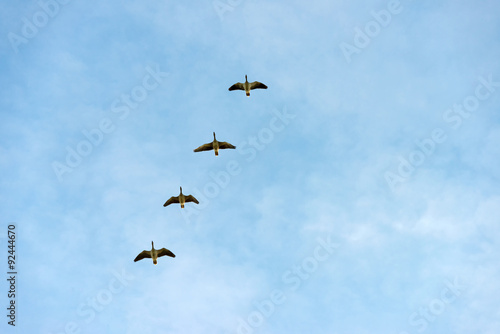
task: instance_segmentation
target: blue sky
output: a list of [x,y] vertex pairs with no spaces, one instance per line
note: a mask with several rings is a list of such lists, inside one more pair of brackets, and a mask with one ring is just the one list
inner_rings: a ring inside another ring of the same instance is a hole
[[[381,333],[499,333],[500,158],[500,4],[496,1],[243,1],[139,1],[94,3],[45,0],[5,3],[1,14],[0,65],[1,161],[0,244],[3,251],[3,277],[7,271],[7,225],[15,223],[17,234],[17,327],[9,326],[4,314],[1,333]],[[157,267],[149,261],[132,262],[136,255],[153,242],[174,252],[177,258],[160,258]],[[192,149],[210,141],[215,130],[218,139],[237,145],[237,150],[193,153]],[[169,197],[178,194],[179,186],[200,200],[200,205],[161,206]],[[248,99],[242,91],[228,92],[228,87],[245,79],[265,82],[269,89],[252,91]],[[6,278],[0,285],[2,309],[8,306]]]

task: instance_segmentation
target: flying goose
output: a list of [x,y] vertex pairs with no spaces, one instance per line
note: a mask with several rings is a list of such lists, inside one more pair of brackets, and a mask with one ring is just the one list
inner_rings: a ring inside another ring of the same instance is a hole
[[208,143],[200,146],[198,148],[194,149],[194,152],[198,152],[205,151],[214,150],[215,154],[215,156],[218,156],[219,149],[235,149],[236,147],[231,144],[230,143],[217,141],[216,138],[215,132],[213,132],[214,139],[213,142]]
[[250,95],[250,90],[255,89],[267,89],[268,87],[264,84],[257,81],[255,81],[251,83],[249,83],[247,79],[247,75],[245,75],[245,83],[237,83],[232,85],[229,89],[229,91],[238,90],[243,90],[246,92],[246,96],[249,97]]
[[182,209],[183,207],[184,209],[184,204],[187,202],[194,202],[197,204],[199,204],[198,200],[194,197],[195,196],[189,195],[185,196],[182,192],[182,187],[180,187],[180,192],[179,196],[176,197],[172,196],[171,198],[167,200],[163,206],[165,207],[173,203],[180,203]]
[[134,263],[145,258],[152,258],[154,265],[155,263],[156,266],[158,257],[164,256],[166,255],[175,258],[175,254],[174,254],[169,250],[165,248],[162,248],[157,250],[154,248],[154,244],[152,240],[152,247],[151,251],[144,250],[134,259]]

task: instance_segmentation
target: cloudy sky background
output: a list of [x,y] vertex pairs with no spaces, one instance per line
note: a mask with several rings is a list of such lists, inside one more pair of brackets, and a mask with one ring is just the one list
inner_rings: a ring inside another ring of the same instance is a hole
[[[58,12],[23,43],[11,42],[42,10],[37,1],[4,3],[1,14],[0,65],[1,160],[0,242],[5,275],[7,225],[15,222],[17,234],[17,326],[12,329],[2,315],[2,333],[383,333],[498,333],[500,329],[499,289],[500,158],[500,4],[496,1],[401,1],[385,27],[375,24],[373,11],[387,10],[392,1],[232,1],[220,0],[218,12],[211,1],[109,1],[97,4],[74,0],[59,6]],[[413,171],[391,185],[387,181],[419,148],[417,142],[429,141],[437,129],[442,139]],[[58,173],[53,166],[67,164],[68,151],[85,146],[85,133],[104,124],[108,131],[75,166]],[[153,239],[157,248],[166,247],[177,255],[176,259],[162,257],[156,267],[149,261],[132,262],[138,253],[149,248]],[[127,108],[122,96],[140,92],[151,71],[160,71],[159,82],[142,101]],[[374,25],[380,28],[359,51],[346,58],[340,45],[355,45],[356,33]],[[192,153],[192,149],[210,141],[214,130],[218,138],[238,146],[234,151]],[[242,91],[228,92],[228,86],[244,80],[244,75],[267,84],[270,89],[253,91],[248,99]],[[466,117],[446,111],[475,97],[477,87],[488,96]],[[180,187],[200,200],[200,205],[161,207],[170,196],[177,195]],[[0,280],[2,310],[8,305],[6,279]],[[489,78],[497,84],[483,85]]]

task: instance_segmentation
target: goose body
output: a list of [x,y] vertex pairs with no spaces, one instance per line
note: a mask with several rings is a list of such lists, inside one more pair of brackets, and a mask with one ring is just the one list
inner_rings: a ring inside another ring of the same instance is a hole
[[158,249],[158,250],[154,248],[154,244],[152,240],[152,247],[151,251],[144,250],[134,259],[134,263],[145,258],[152,258],[154,265],[155,263],[156,266],[158,257],[165,256],[169,256],[173,258],[175,258],[175,254],[174,254],[169,250],[165,248]]
[[219,150],[220,149],[233,149],[237,148],[233,145],[229,143],[225,142],[221,142],[217,141],[216,136],[214,131],[213,133],[214,138],[213,142],[212,142],[202,145],[194,150],[194,152],[199,152],[203,151],[214,150],[215,154],[215,156],[218,156]]
[[251,82],[253,83],[248,82],[247,77],[247,75],[245,75],[245,82],[243,83],[238,82],[229,87],[229,91],[238,90],[243,90],[246,92],[246,96],[249,97],[250,95],[250,90],[255,89],[267,89],[268,87],[264,84],[257,81]]
[[173,196],[165,202],[163,206],[165,207],[173,203],[180,203],[182,209],[183,208],[184,208],[185,203],[188,202],[193,202],[197,204],[199,204],[198,200],[193,196],[191,195],[187,195],[187,196],[182,193],[182,187],[180,187],[180,192],[179,196]]

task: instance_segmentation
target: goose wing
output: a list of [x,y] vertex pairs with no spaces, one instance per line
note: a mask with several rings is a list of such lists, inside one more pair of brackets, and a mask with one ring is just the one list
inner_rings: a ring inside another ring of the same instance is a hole
[[250,84],[250,89],[267,89],[268,87],[264,84],[260,82],[256,81],[255,81]]
[[185,197],[185,202],[196,202],[194,203],[199,204],[198,200],[193,196],[191,195],[189,195]]
[[211,143],[213,142],[202,145],[195,149],[194,148],[194,152],[206,151],[214,149],[213,148],[213,143]]
[[163,249],[158,250],[157,256],[159,257],[163,256],[167,255],[165,256],[171,256],[169,257],[175,258],[175,254],[173,253],[169,250],[165,248],[161,248]]
[[152,252],[148,251],[145,250],[141,252],[134,260],[134,262],[136,262],[145,258],[151,258],[151,253]]
[[236,90],[245,90],[243,83],[238,83],[240,82],[234,84],[227,90],[231,91]]
[[233,145],[229,143],[225,142],[219,142],[219,148],[222,149],[234,149],[237,148]]
[[163,206],[165,207],[173,203],[179,203],[179,199],[178,196],[176,197],[173,196],[165,202]]

